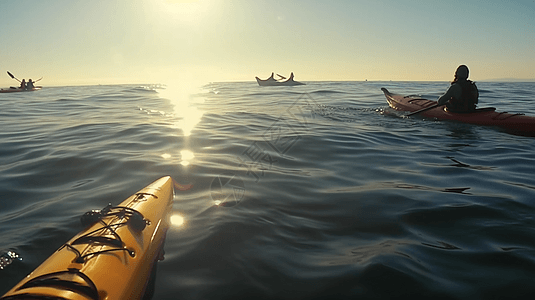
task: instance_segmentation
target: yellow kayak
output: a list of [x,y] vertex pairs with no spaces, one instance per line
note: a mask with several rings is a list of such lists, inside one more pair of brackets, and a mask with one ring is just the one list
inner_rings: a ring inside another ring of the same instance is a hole
[[173,179],[168,176],[159,179],[125,200],[118,206],[108,206],[101,210],[88,212],[82,218],[82,223],[87,225],[85,229],[61,247],[37,268],[9,291],[1,299],[36,299],[103,300],[142,299],[151,289],[150,284],[156,262],[163,257],[163,246],[169,223],[169,216],[174,196]]

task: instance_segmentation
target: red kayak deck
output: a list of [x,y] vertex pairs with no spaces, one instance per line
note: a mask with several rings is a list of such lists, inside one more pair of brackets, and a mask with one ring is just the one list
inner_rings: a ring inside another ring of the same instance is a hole
[[[497,126],[511,133],[529,136],[535,136],[535,117],[527,116],[523,114],[513,114],[505,112],[496,112],[494,108],[486,108],[478,109],[474,112],[468,113],[454,113],[447,110],[444,105],[421,112],[418,116],[440,120],[449,120],[478,125],[489,126]],[[414,96],[406,96],[390,93],[387,89],[382,88],[388,102],[389,106],[396,110],[413,112],[436,105],[438,102]]]

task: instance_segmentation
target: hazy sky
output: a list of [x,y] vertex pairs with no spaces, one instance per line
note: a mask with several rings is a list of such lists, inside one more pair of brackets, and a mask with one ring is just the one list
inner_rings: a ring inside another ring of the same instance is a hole
[[22,1],[0,0],[0,87],[18,84],[7,75],[7,70],[19,78],[34,79],[44,76],[43,85],[111,84],[120,83],[165,83],[194,79],[200,82],[217,81],[253,81],[255,75],[265,79],[272,71],[286,76],[293,71],[297,80],[451,80],[455,69],[460,64],[469,65],[472,80],[503,78],[535,79],[535,0],[467,0],[463,1],[433,0],[302,1],[224,0],[175,1],[169,0],[68,0]]

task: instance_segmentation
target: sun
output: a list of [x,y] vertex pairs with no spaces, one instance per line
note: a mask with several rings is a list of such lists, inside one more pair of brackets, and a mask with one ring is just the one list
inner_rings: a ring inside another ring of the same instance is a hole
[[210,1],[206,0],[153,0],[153,3],[160,18],[164,18],[178,24],[190,24],[192,23],[197,24],[203,20],[210,7]]

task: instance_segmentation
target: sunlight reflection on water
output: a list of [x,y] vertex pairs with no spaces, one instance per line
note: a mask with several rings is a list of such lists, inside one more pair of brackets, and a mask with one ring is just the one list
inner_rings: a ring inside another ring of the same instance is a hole
[[197,96],[201,89],[197,88],[178,86],[176,87],[167,87],[167,89],[161,90],[159,92],[160,97],[169,100],[174,107],[174,114],[176,121],[173,125],[173,128],[181,129],[184,136],[190,136],[191,132],[200,121],[204,113],[195,106],[204,102],[204,97]]
[[195,157],[193,152],[189,150],[181,150],[180,152],[182,159],[181,164],[184,166],[186,166],[190,164],[191,160]]

